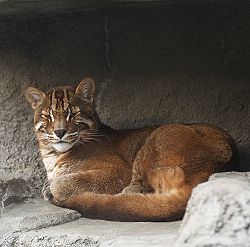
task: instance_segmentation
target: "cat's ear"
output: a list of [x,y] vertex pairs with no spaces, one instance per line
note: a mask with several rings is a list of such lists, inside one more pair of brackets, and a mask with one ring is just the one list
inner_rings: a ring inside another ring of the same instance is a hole
[[85,101],[91,105],[93,104],[95,89],[95,83],[93,79],[89,78],[85,78],[80,82],[75,91],[75,94],[79,96]]
[[25,96],[28,101],[31,105],[34,110],[38,108],[37,107],[41,104],[43,99],[46,97],[45,93],[36,88],[32,87],[27,87],[29,88],[26,88],[25,92]]

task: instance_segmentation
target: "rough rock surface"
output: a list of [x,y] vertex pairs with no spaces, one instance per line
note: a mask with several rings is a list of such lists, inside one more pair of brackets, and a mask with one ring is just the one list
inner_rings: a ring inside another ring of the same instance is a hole
[[175,244],[176,247],[183,246],[202,247],[209,246],[241,246],[239,247],[250,246],[250,173],[224,173],[213,175],[209,182],[201,184],[193,190],[192,196],[188,204],[187,211],[183,220],[181,228],[179,232],[179,237]]
[[180,222],[168,223],[163,223],[123,222],[113,222],[97,220],[91,220],[83,218],[78,220],[61,225],[55,226],[49,228],[36,231],[33,230],[28,232],[24,232],[17,237],[16,240],[19,246],[30,246],[34,247],[41,246],[71,246],[75,247],[86,246],[105,246],[120,247],[124,246],[149,247],[153,246],[162,247],[170,247],[173,242],[180,224]]
[[90,8],[98,8],[110,7],[119,5],[132,3],[133,4],[144,2],[142,3],[159,2],[154,0],[114,0],[110,1],[90,0],[78,1],[80,0],[38,0],[34,1],[26,0],[0,0],[0,15],[29,15],[49,13],[68,12],[70,11],[73,12]]
[[[23,232],[35,229],[39,229],[49,227],[54,225],[61,224],[80,218],[80,214],[75,211],[54,206],[42,199],[29,199],[22,203],[17,204],[9,206],[3,209],[0,224],[0,246],[8,246],[16,242],[16,239],[20,232]],[[23,246],[18,244],[17,246]]]
[[21,203],[7,207],[3,211],[1,219],[1,234],[6,230],[14,229],[15,231],[20,230],[41,229],[39,228],[49,227],[53,225],[62,224],[66,222],[80,218],[80,214],[78,212],[71,210],[58,207],[55,206],[42,199],[28,199]]
[[79,219],[80,215],[75,211],[56,207],[48,203],[41,199],[29,199],[26,202],[6,207],[0,222],[0,246],[6,247],[15,246],[52,246],[71,246],[75,247],[82,246],[128,246],[129,243],[133,246],[167,246],[174,241],[175,235],[180,225],[180,222],[165,223],[123,222],[114,222],[99,220],[94,220],[82,218]]
[[20,177],[14,177],[12,173],[12,176],[0,176],[0,216],[4,207],[5,207],[13,203],[16,203],[20,201],[25,198],[33,196],[32,195],[30,185],[28,181],[24,178]]
[[240,180],[244,180],[245,182],[245,180],[250,182],[250,172],[237,172],[234,171],[230,172],[226,172],[220,173],[216,173],[210,176],[209,181],[218,179],[219,178],[230,178]]

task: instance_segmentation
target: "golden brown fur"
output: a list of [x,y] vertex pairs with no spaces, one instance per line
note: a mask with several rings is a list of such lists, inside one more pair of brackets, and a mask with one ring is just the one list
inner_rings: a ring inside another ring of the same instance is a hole
[[224,131],[214,126],[203,124],[194,124],[190,125],[174,124],[135,130],[126,130],[116,131],[100,123],[93,106],[95,87],[93,80],[87,78],[79,84],[76,90],[70,87],[62,87],[53,89],[46,94],[35,88],[30,87],[26,91],[26,96],[35,111],[34,118],[35,128],[42,156],[48,175],[48,179],[43,189],[44,197],[59,206],[75,209],[87,217],[128,221],[165,221],[178,219],[182,217],[193,187],[202,182],[207,180],[211,173],[236,169],[236,152],[232,138]]

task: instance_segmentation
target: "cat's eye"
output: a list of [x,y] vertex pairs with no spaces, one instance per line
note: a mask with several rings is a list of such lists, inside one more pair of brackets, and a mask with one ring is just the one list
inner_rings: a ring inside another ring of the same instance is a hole
[[40,116],[44,119],[51,120],[51,116],[47,114],[43,114]]

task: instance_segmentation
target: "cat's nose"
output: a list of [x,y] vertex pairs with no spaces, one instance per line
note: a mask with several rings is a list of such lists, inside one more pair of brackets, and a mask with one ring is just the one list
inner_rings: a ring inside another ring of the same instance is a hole
[[59,136],[60,140],[66,133],[67,131],[64,129],[57,129],[59,130],[54,130],[54,132],[58,138]]

